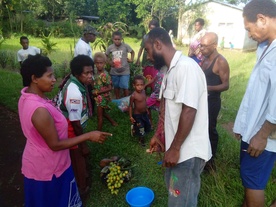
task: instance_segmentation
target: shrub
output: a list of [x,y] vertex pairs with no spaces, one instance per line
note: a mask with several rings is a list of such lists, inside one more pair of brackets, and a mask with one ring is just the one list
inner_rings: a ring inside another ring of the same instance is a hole
[[5,40],[1,34],[0,35],[0,49]]
[[140,66],[135,65],[137,64],[131,63],[129,64],[130,68],[130,76],[129,87],[130,91],[133,91],[133,80],[135,75],[140,75],[144,74],[142,72],[142,67]]
[[134,26],[129,26],[129,30],[130,36],[140,39],[144,36],[142,35],[145,34],[145,30],[144,27],[142,27],[138,25],[132,25]]
[[53,42],[52,43],[51,37],[51,33],[47,36],[46,37],[43,33],[42,36],[43,36],[41,42],[42,40],[43,50],[42,48],[43,55],[47,56],[56,50],[55,48],[56,48],[57,43]]
[[10,61],[10,66],[11,70],[14,70],[19,71],[20,67],[20,65],[17,59],[17,57],[16,53],[10,52],[10,59],[9,63]]
[[108,46],[112,44],[112,33],[115,31],[119,31],[121,32],[123,36],[129,33],[127,31],[127,25],[124,23],[120,22],[110,23],[111,22],[99,27],[98,30],[100,33],[100,37],[96,39],[96,40],[94,43],[94,47],[95,49],[99,48],[101,51],[105,52]]
[[0,53],[0,64],[3,69],[5,69],[9,61],[10,56],[9,58],[9,52],[5,50],[1,50]]
[[56,78],[60,78],[62,79],[67,75],[70,73],[69,61],[67,60],[65,60],[59,64],[54,62],[53,64],[54,72]]

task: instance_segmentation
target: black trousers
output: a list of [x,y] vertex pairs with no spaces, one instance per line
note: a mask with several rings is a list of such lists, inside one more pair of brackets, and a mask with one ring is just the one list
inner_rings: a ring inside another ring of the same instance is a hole
[[221,107],[221,101],[220,97],[214,97],[216,98],[211,97],[210,99],[208,96],[208,105],[209,123],[209,137],[211,144],[212,151],[213,157],[211,158],[214,158],[216,154],[217,150],[219,136],[216,128],[218,115]]

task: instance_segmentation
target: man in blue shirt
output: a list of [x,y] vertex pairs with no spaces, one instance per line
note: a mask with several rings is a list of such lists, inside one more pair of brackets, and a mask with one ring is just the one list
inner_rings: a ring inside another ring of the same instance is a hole
[[[276,129],[276,40],[276,3],[272,0],[251,0],[244,8],[243,13],[245,29],[248,31],[248,36],[259,43],[257,54],[257,62],[251,74],[247,88],[238,112],[233,129],[237,138],[242,138],[240,154],[240,172],[245,192],[243,207],[261,207],[265,206],[265,200],[264,191],[275,163],[276,159],[276,139],[274,134]],[[275,201],[272,206],[276,205]]]

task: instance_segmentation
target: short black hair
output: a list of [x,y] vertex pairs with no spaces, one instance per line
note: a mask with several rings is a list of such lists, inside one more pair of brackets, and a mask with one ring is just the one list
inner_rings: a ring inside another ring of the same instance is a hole
[[89,56],[85,55],[79,55],[75,57],[71,60],[70,65],[71,72],[73,76],[80,75],[82,74],[80,73],[82,73],[85,66],[92,66],[93,70],[94,68],[94,62]]
[[144,84],[145,83],[145,79],[143,75],[135,75],[133,80],[133,84],[135,84],[137,80],[143,80]]
[[158,27],[153,29],[147,34],[145,39],[151,41],[149,42],[153,44],[156,39],[160,40],[163,44],[167,45],[171,45],[172,46],[171,38],[170,37],[167,31],[162,28],[159,27],[158,29]]
[[252,0],[247,4],[246,4],[243,10],[243,17],[246,17],[246,20],[253,23],[257,21],[257,15],[259,14],[263,14],[263,15],[271,18],[275,18],[276,16],[276,3],[272,0]]
[[154,19],[150,21],[148,27],[150,27],[152,25],[156,27],[156,28],[159,27],[160,27],[159,21],[155,19]]
[[39,54],[35,55],[36,56],[29,55],[27,59],[23,61],[20,71],[23,81],[23,86],[30,86],[30,85],[32,81],[32,75],[33,75],[38,78],[42,77],[45,72],[47,71],[47,67],[53,66],[52,65],[52,63],[48,57],[43,56]]
[[199,22],[200,25],[203,26],[204,26],[205,22],[204,19],[200,18],[197,18],[194,23]]
[[118,31],[115,31],[114,33],[113,31],[112,38],[114,38],[114,36],[120,36],[122,39],[122,33]]
[[20,42],[25,39],[26,40],[27,40],[29,39],[25,36],[21,36],[20,38]]

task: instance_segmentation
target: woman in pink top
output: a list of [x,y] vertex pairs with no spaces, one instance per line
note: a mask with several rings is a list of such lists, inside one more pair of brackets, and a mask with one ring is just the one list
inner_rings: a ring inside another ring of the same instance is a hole
[[22,89],[18,105],[19,114],[22,130],[27,140],[22,159],[22,171],[24,178],[25,206],[30,207],[38,206],[43,207],[53,207],[82,206],[82,202],[77,187],[72,169],[68,148],[76,145],[84,141],[89,140],[94,142],[103,143],[110,134],[105,132],[93,131],[71,139],[67,138],[68,127],[66,119],[62,114],[43,93],[52,91],[56,80],[54,76],[54,72],[51,66],[52,64],[48,58],[40,55],[34,56],[29,56],[23,63],[21,69],[21,73],[23,80],[23,85],[26,87]]

